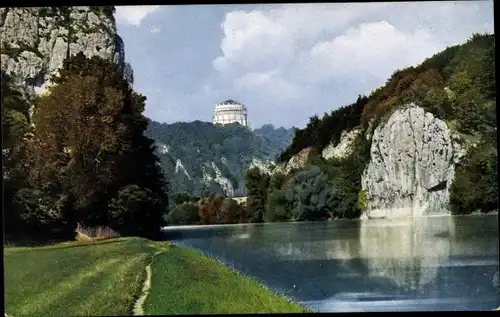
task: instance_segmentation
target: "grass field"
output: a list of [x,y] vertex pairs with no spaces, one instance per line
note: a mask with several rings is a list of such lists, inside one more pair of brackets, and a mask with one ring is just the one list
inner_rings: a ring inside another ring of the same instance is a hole
[[154,253],[161,249],[162,245],[145,239],[131,238],[123,238],[96,242],[76,242],[62,243],[51,246],[31,248],[4,248],[5,312],[11,316],[58,316],[81,315],[131,315],[134,299],[140,293],[145,275],[144,267],[150,262]]
[[[134,303],[142,291],[143,283],[146,275],[145,268],[153,259],[151,289],[144,305],[144,313],[149,314],[169,314],[173,313],[188,314],[202,313],[287,312],[301,312],[303,308],[271,293],[258,285],[255,281],[240,276],[213,260],[205,257],[192,250],[171,246],[167,242],[157,243],[145,239],[135,238],[121,238],[94,242],[67,242],[50,246],[29,248],[11,247],[4,247],[4,261],[5,311],[10,316],[19,316],[132,315]],[[164,252],[154,257],[155,252]]]
[[262,313],[283,313],[306,312],[307,310],[303,307],[288,301],[282,297],[274,294],[260,286],[255,280],[238,275],[233,271],[212,259],[208,258],[193,250],[175,246],[171,246],[169,251],[156,256],[152,263],[152,273],[151,290],[144,304],[144,314],[186,314]]

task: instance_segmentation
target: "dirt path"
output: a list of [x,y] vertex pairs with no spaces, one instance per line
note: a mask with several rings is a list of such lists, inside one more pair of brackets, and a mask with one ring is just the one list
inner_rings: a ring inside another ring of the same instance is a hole
[[141,295],[134,304],[133,313],[134,316],[140,316],[144,315],[143,305],[149,293],[149,292],[151,285],[152,272],[151,267],[155,257],[159,254],[166,251],[159,251],[154,254],[154,255],[150,263],[146,266],[145,271],[146,269],[146,277],[143,286]]

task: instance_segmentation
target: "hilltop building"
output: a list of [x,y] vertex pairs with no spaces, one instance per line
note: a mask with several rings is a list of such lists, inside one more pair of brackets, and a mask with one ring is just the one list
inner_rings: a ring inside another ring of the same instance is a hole
[[215,124],[228,124],[237,122],[243,126],[248,127],[247,110],[244,105],[239,103],[232,100],[227,100],[223,102],[215,105],[213,114],[213,118],[212,122]]

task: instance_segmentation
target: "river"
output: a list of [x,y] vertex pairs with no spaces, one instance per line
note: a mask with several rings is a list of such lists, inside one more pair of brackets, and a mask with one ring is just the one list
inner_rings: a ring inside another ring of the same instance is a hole
[[499,231],[497,215],[480,216],[442,216],[405,219],[347,220],[319,222],[177,227],[164,228],[166,238],[201,251],[233,268],[258,280],[265,286],[313,309],[320,312],[401,311],[492,310],[500,305],[499,270]]

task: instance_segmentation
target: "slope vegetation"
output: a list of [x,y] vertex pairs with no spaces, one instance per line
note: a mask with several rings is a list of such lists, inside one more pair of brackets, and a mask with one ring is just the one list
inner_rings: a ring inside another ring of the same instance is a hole
[[200,121],[166,124],[150,121],[147,135],[156,141],[158,154],[162,166],[168,177],[173,194],[181,192],[187,192],[191,195],[203,196],[211,192],[232,196],[244,195],[244,188],[242,180],[243,171],[253,163],[262,165],[274,161],[277,155],[289,144],[293,134],[293,129],[275,128],[271,125],[266,125],[253,131],[238,124],[231,124],[222,126]]
[[[290,146],[279,155],[279,163],[285,163],[306,149],[313,149],[306,165],[286,175],[275,173],[270,177],[256,170],[251,171],[248,186],[252,193],[249,197],[253,209],[258,209],[268,221],[309,220],[343,217],[358,217],[366,207],[366,194],[361,189],[361,176],[370,158],[371,135],[375,127],[386,120],[396,109],[405,104],[414,103],[447,123],[448,128],[460,136],[462,145],[469,150],[456,167],[454,179],[450,191],[450,208],[453,213],[470,213],[477,210],[488,212],[497,207],[496,91],[494,51],[495,52],[494,34],[474,34],[466,43],[448,48],[427,59],[420,65],[395,71],[385,84],[371,93],[368,97],[360,96],[355,103],[335,110],[321,118],[313,115],[305,128],[297,130]],[[323,149],[338,143],[343,132],[355,129],[361,130],[352,146],[353,152],[345,157],[324,159],[321,154]]]

